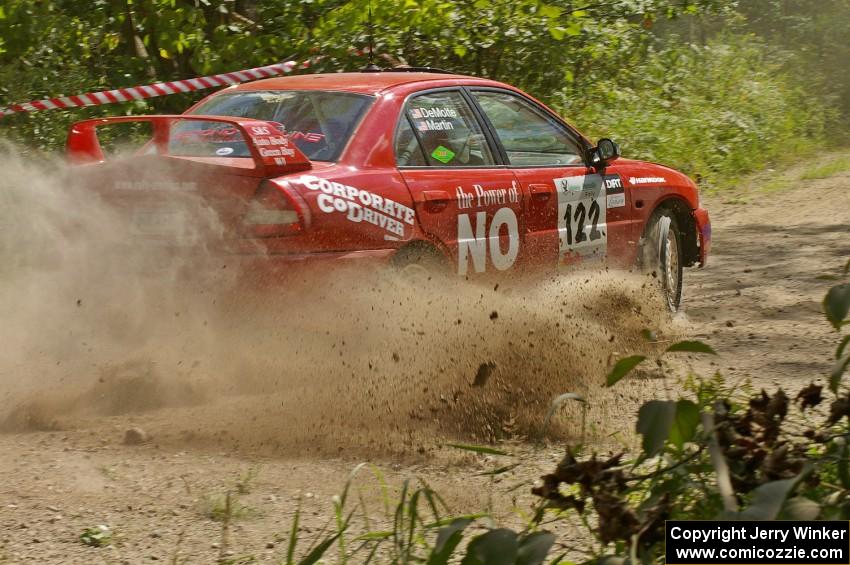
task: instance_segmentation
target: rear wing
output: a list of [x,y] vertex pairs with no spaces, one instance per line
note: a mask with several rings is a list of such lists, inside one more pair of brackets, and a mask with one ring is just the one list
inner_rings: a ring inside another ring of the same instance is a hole
[[[187,158],[186,155],[173,154],[172,147],[174,142],[189,134],[198,137],[208,137],[211,131],[216,139],[227,138],[228,142],[244,143],[254,164],[253,170],[240,167],[244,174],[261,177],[273,177],[312,168],[311,162],[289,139],[278,124],[266,121],[233,117],[192,115],[150,115],[146,116],[126,116],[92,119],[78,122],[72,125],[66,141],[66,154],[70,163],[79,165],[105,162],[106,158],[97,135],[97,128],[120,123],[151,123],[153,135],[142,151],[176,159]],[[192,130],[172,135],[174,125],[187,122],[200,122],[223,125],[207,130]],[[220,154],[222,158],[228,155]],[[220,161],[225,159],[212,159]]]

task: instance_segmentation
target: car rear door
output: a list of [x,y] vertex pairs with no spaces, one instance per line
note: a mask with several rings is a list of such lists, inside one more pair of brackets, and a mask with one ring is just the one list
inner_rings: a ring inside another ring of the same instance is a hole
[[512,169],[525,195],[525,259],[527,268],[563,266],[606,257],[612,250],[615,255],[628,238],[627,205],[624,185],[618,175],[598,174],[584,163],[582,144],[577,136],[543,107],[518,93],[498,88],[473,88],[470,92],[498,143],[504,160]]
[[425,91],[412,95],[407,101],[400,115],[395,141],[397,165],[412,195],[420,225],[429,237],[440,243],[454,260],[461,276],[508,270],[521,262],[524,226],[522,193],[512,172],[502,163],[466,94],[458,87]]

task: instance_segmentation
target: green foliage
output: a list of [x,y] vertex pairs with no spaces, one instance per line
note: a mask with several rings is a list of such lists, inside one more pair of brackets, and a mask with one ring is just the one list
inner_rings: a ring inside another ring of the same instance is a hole
[[831,130],[842,141],[847,142],[847,125],[850,118],[850,67],[844,63],[850,58],[850,44],[847,40],[848,18],[850,6],[846,0],[819,0],[814,10],[811,0],[749,0],[739,3],[739,10],[743,17],[742,29],[762,36],[789,55],[789,64],[785,67],[795,82],[805,85],[822,99],[827,100],[837,108],[839,113],[831,117],[836,120]]
[[641,355],[635,355],[619,359],[608,375],[606,381],[606,385],[610,387],[614,385],[632,371],[635,367],[646,359],[646,357]]
[[87,528],[80,534],[79,539],[82,544],[92,547],[102,547],[110,545],[112,542],[112,533],[108,527],[104,525],[100,525],[95,527]]
[[642,447],[646,456],[651,457],[660,452],[670,437],[670,432],[677,414],[677,406],[675,401],[666,401],[654,400],[642,405],[638,413],[637,432],[643,436]]
[[747,520],[775,520],[783,508],[791,493],[803,476],[799,475],[788,479],[769,482],[761,485],[753,491],[749,507],[738,514],[737,518]]
[[850,284],[844,284],[832,287],[824,299],[823,304],[827,318],[835,329],[839,329],[844,324],[850,310]]
[[[827,319],[835,330],[840,332],[848,323],[847,319],[850,314],[850,283],[844,283],[832,287],[828,292],[823,301],[823,306]],[[836,394],[844,374],[850,366],[850,352],[848,352],[848,344],[850,344],[850,335],[842,337],[838,345],[834,356],[836,361],[829,378],[829,389]],[[847,277],[850,272],[850,260],[843,267],[843,276]]]
[[204,497],[201,502],[201,513],[210,520],[218,522],[229,522],[249,516],[255,513],[254,509],[241,503],[238,498],[228,492],[222,495],[209,495]]
[[687,442],[692,440],[696,431],[699,420],[699,409],[695,403],[686,399],[675,401],[670,400],[664,401],[656,400],[645,403],[639,410],[636,429],[643,437],[642,446],[645,457],[652,457],[658,454],[668,442],[679,449]]
[[[802,59],[782,49],[785,41],[762,11],[722,0],[618,0],[579,7],[567,0],[496,2],[489,0],[406,0],[395,3],[373,3],[376,62],[386,67],[397,64],[427,65],[511,82],[551,104],[594,136],[612,136],[621,141],[628,156],[665,162],[716,185],[780,157],[794,156],[822,139],[832,97],[817,96],[839,64],[812,76],[810,63],[802,70]],[[50,0],[8,0],[0,14],[0,104],[191,77],[266,64],[288,58],[315,60],[311,71],[359,70],[366,62],[368,0],[96,0],[87,4]],[[45,112],[13,116],[0,122],[2,135],[37,150],[59,150],[71,121],[110,114],[180,112],[206,93],[194,93],[64,112]],[[813,31],[820,25],[837,32],[840,24],[796,10],[791,29],[808,46],[825,44]],[[672,19],[686,23],[713,21],[734,32],[684,40],[661,24]],[[756,30],[764,40],[743,34],[748,30]],[[757,0],[759,6],[779,0]],[[842,0],[829,0],[833,10]]]
[[483,446],[464,444],[447,444],[447,446],[462,450],[481,454],[502,455],[509,455],[505,452],[488,446]]
[[[548,501],[537,515],[552,514],[558,519],[566,519],[568,510],[583,516],[592,533],[604,547],[592,559],[612,554],[648,562],[656,561],[664,555],[663,524],[666,519],[738,519],[761,520],[786,519],[846,519],[850,514],[850,471],[848,467],[848,438],[850,434],[850,393],[840,382],[848,361],[844,356],[850,339],[842,337],[835,355],[842,369],[833,372],[830,389],[833,395],[828,412],[813,410],[824,402],[822,386],[812,384],[802,389],[792,401],[781,389],[769,396],[765,391],[755,394],[726,387],[719,378],[690,383],[695,399],[653,400],[643,404],[638,413],[637,430],[643,436],[642,449],[634,462],[622,461],[622,453],[601,462],[595,456],[581,461],[571,451],[534,492]],[[844,284],[831,288],[824,302],[832,324],[839,330],[848,313],[843,301]],[[714,353],[709,347],[697,342],[683,342],[667,349]]]
[[[335,513],[348,516],[335,530],[325,534],[326,528],[298,560],[295,556],[298,543],[300,510],[296,512],[289,536],[289,542],[285,557],[280,563],[306,565],[325,560],[335,543],[340,547],[337,563],[372,563],[381,548],[382,562],[403,563],[426,563],[430,565],[445,565],[449,563],[460,563],[468,565],[539,565],[543,563],[556,539],[553,534],[537,529],[520,532],[490,526],[492,520],[485,514],[446,516],[448,508],[436,492],[425,484],[415,489],[408,480],[404,482],[394,511],[388,511],[383,518],[392,524],[391,529],[370,531],[353,537],[348,536],[351,520],[356,513],[362,514],[369,524],[368,511],[362,500],[350,508],[347,494],[356,486],[354,482],[362,463],[351,473],[341,495],[334,500]],[[488,527],[481,531],[486,522]]]
[[680,169],[710,185],[719,186],[747,172],[758,169],[773,161],[798,157],[823,138],[828,110],[817,96],[782,70],[784,61],[758,39],[744,36],[725,35],[710,41],[707,45],[683,44],[650,46],[642,59],[622,67],[617,74],[600,78],[592,83],[561,91],[556,105],[570,118],[591,126],[593,137],[609,135],[621,142],[623,153],[631,157],[664,163]]
[[811,180],[828,178],[850,170],[850,159],[844,158],[840,158],[825,164],[807,169],[800,177],[801,180]]
[[666,352],[684,352],[716,355],[716,352],[708,345],[699,341],[681,341],[669,346],[666,350]]

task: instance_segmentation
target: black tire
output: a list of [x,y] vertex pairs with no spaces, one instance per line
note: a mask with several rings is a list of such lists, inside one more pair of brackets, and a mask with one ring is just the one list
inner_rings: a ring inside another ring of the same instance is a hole
[[429,245],[421,245],[413,244],[402,248],[393,256],[391,264],[393,268],[405,278],[412,281],[423,280],[429,280],[437,276],[445,276],[449,271],[447,259],[435,248]]
[[681,303],[683,284],[683,260],[682,239],[676,219],[670,210],[661,209],[654,212],[647,224],[644,234],[640,257],[640,265],[644,272],[651,274],[658,282],[669,309],[673,312],[677,311]]

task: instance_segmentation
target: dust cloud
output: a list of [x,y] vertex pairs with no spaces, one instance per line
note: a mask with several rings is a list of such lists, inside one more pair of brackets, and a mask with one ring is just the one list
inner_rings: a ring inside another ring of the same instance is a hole
[[[472,282],[440,277],[414,283],[391,272],[342,267],[320,274],[297,269],[274,281],[249,285],[229,258],[216,255],[198,236],[210,237],[210,211],[199,199],[196,213],[203,221],[181,227],[180,233],[192,235],[184,246],[136,242],[126,214],[109,205],[102,193],[68,182],[69,171],[59,164],[24,164],[8,146],[0,154],[0,289],[0,431],[12,432],[94,426],[133,414],[160,445],[285,453],[428,454],[448,439],[479,442],[538,436],[552,398],[569,391],[588,399],[590,437],[629,427],[624,416],[647,396],[661,393],[659,380],[634,379],[611,391],[600,386],[614,357],[650,349],[639,334],[645,328],[672,333],[669,316],[645,277],[603,269],[579,271],[552,279]],[[552,437],[575,437],[580,433],[581,407],[566,405],[548,432]]]

